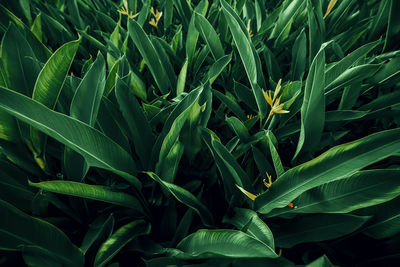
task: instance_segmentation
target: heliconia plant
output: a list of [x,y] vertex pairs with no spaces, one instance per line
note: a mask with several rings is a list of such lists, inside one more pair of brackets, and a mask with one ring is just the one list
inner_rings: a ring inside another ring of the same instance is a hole
[[243,266],[396,266],[400,260],[400,23],[398,16],[400,1],[392,0],[215,0],[90,0],[18,1],[0,0],[0,263],[6,266]]

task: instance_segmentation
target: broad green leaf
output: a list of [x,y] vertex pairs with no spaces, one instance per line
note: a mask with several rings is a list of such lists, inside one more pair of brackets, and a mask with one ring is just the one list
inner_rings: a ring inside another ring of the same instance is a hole
[[[189,25],[187,33],[186,42],[186,46],[185,48],[189,66],[192,66],[193,59],[198,39],[199,33],[196,29],[194,22],[194,16],[192,15]],[[204,16],[207,11],[208,7],[208,0],[201,0],[197,6],[196,5],[195,12],[196,12]]]
[[181,187],[171,183],[164,181],[154,173],[150,172],[146,172],[152,179],[156,181],[164,188],[174,196],[177,200],[190,208],[196,212],[200,217],[205,225],[212,225],[213,217],[211,213],[208,208],[197,199],[192,193]]
[[71,181],[52,180],[54,181],[48,181],[35,183],[31,182],[29,183],[30,185],[41,189],[47,191],[55,193],[84,198],[105,202],[125,207],[127,207],[140,212],[144,212],[143,211],[142,207],[138,200],[134,196],[121,192],[113,191],[108,187],[97,185],[92,185]]
[[226,196],[228,200],[234,195],[242,197],[242,193],[237,189],[236,185],[242,187],[249,192],[253,191],[251,183],[249,178],[246,174],[233,156],[227,149],[224,145],[223,145],[215,138],[210,130],[203,130],[203,139],[210,151],[221,174]]
[[[118,114],[117,107],[115,107],[113,103],[110,103],[110,101],[103,97],[102,102],[100,106],[97,121],[98,130],[99,128],[103,133],[109,137],[117,143],[124,149],[128,152],[131,152],[131,147],[127,138],[124,127],[120,124],[123,124],[122,115]],[[114,114],[117,113],[118,115]],[[118,118],[115,117],[118,116]]]
[[326,84],[325,90],[325,94],[328,96],[333,94],[339,89],[352,84],[358,84],[363,80],[373,76],[381,67],[381,64],[366,64],[351,68],[346,70],[341,74],[333,81],[329,84]]
[[299,220],[294,219],[290,220],[290,223],[285,224],[281,224],[279,229],[273,229],[275,238],[276,246],[285,248],[289,248],[295,245],[307,242],[317,242],[337,238],[353,232],[362,226],[370,217],[368,216],[358,216],[347,214],[334,214],[330,215],[324,214],[318,214],[314,215],[310,215],[297,219]]
[[173,147],[178,139],[181,131],[186,121],[190,120],[191,111],[195,108],[198,103],[200,95],[203,89],[202,85],[188,94],[174,110],[169,117],[167,121],[164,126],[163,131],[165,135],[161,134],[158,138],[157,143],[162,141],[158,158],[158,161],[156,165],[156,172],[158,173],[165,163],[164,160],[170,152]]
[[119,67],[121,61],[119,58],[113,65],[108,75],[105,83],[104,96],[108,96],[112,91],[114,89]]
[[17,123],[14,117],[13,117],[6,112],[2,110],[0,110],[0,139],[1,139],[12,142],[18,142],[20,138],[20,134],[19,132]]
[[60,229],[42,220],[30,216],[22,212],[13,206],[2,200],[0,200],[0,210],[3,217],[8,219],[4,220],[0,220],[0,248],[11,250],[19,250],[21,245],[25,245],[34,246],[46,252],[49,257],[57,259],[58,262],[65,266],[84,266],[84,259],[82,253]]
[[240,101],[247,105],[253,112],[257,112],[257,104],[255,100],[254,96],[250,88],[238,82],[234,81],[234,91],[239,101]]
[[400,182],[398,178],[400,174],[400,170],[370,170],[358,172],[346,178],[321,185],[305,192],[298,197],[293,202],[296,207],[295,209],[286,208],[272,211],[268,216],[274,216],[289,213],[346,213],[354,210],[371,206],[386,202],[400,195]]
[[237,102],[231,99],[231,98],[216,90],[212,89],[212,93],[236,115],[239,119],[243,121],[246,120],[246,116],[243,110]]
[[135,170],[135,165],[133,160],[128,153],[113,141],[100,132],[84,123],[60,113],[55,112],[29,98],[5,88],[0,87],[0,109],[4,110],[24,122],[29,124],[79,153],[85,158],[89,165],[109,170],[123,177],[139,189],[142,186],[136,177],[132,176]]
[[6,201],[20,209],[27,212],[30,212],[32,207],[32,202],[35,196],[35,190],[29,187],[27,180],[27,173],[22,171],[9,162],[2,160],[0,160],[0,199]]
[[262,219],[260,219],[256,212],[248,209],[239,208],[235,208],[235,215],[231,218],[225,218],[224,220],[232,224],[237,228],[259,240],[265,244],[273,249],[275,248],[274,243],[274,239],[271,231]]
[[79,45],[80,40],[76,40],[65,44],[55,51],[52,55],[48,60],[40,72],[35,84],[33,92],[32,99],[46,106],[51,109],[54,109],[70,67],[72,63],[77,50]]
[[271,131],[268,130],[266,134],[267,135],[267,139],[269,146],[269,148],[271,155],[277,178],[278,178],[284,173],[284,169],[278,153],[275,147],[275,145],[273,141],[274,139],[276,142],[276,138]]
[[263,152],[259,151],[261,150],[254,146],[252,146],[252,152],[254,159],[255,162],[261,176],[261,177],[266,178],[267,178],[266,173],[271,173],[273,172],[273,168],[270,163],[265,156]]
[[39,247],[30,245],[21,245],[20,249],[22,253],[21,253],[24,261],[27,266],[33,266],[54,267],[62,267],[63,265],[55,256],[51,255],[49,255],[47,251]]
[[128,24],[128,30],[129,34],[146,63],[150,70],[162,94],[168,93],[168,90],[173,88],[168,77],[165,69],[161,61],[157,51],[148,36],[144,31],[140,25],[133,19],[129,19]]
[[213,64],[210,68],[208,72],[208,77],[210,84],[214,84],[213,83],[230,62],[232,58],[232,55],[227,55],[222,57]]
[[145,170],[147,169],[149,162],[152,148],[154,144],[154,139],[151,127],[150,126],[139,103],[133,93],[121,79],[118,79],[116,84],[115,95],[118,101],[119,107],[126,122],[128,126],[130,131],[131,139],[135,147],[136,152],[141,160],[141,164]]
[[279,64],[273,53],[268,47],[264,45],[263,48],[263,55],[269,76],[271,80],[278,81],[282,76],[282,75]]
[[173,0],[175,6],[178,14],[179,14],[180,19],[182,22],[184,26],[184,28],[187,28],[189,24],[189,18],[191,17],[192,13],[192,9],[190,4],[191,3],[186,0]]
[[305,266],[307,267],[333,267],[332,263],[330,261],[326,255],[324,255],[322,256],[310,263]]
[[80,15],[80,13],[77,0],[72,0],[66,2],[69,14],[71,15],[71,18],[70,18],[74,25],[76,25],[79,29],[83,29],[84,27],[84,23]]
[[1,4],[0,5],[0,18],[5,19],[7,18],[6,23],[3,28],[7,28],[9,26],[9,22],[11,21],[25,34],[26,40],[29,44],[36,56],[41,62],[45,62],[51,56],[51,52],[32,32],[29,27],[22,22],[23,21]]
[[251,258],[276,258],[278,256],[271,247],[251,236],[240,231],[232,230],[210,230],[202,229],[190,235],[182,240],[177,246],[177,248],[190,255],[202,258],[217,257]]
[[387,25],[389,15],[390,11],[391,1],[381,1],[379,7],[378,11],[373,18],[370,25],[369,26],[369,37],[372,38],[379,35],[384,29]]
[[304,1],[298,0],[294,0],[296,1],[288,1],[284,3],[288,3],[282,10],[279,15],[279,17],[275,24],[275,25],[269,37],[269,39],[277,38],[284,30],[287,25],[291,19],[292,19],[296,16],[298,12],[301,12],[304,7],[303,8]]
[[[154,46],[158,54],[159,61],[160,61],[166,73],[167,77],[169,80],[171,86],[170,89],[172,89],[176,88],[176,81],[177,79],[173,66],[172,66],[170,58],[167,54],[168,50],[170,55],[174,55],[174,53],[170,45],[163,39],[158,37],[150,36],[151,38],[152,43]],[[177,57],[175,57],[175,60],[177,60]]]
[[[48,60],[40,72],[36,81],[32,95],[32,99],[46,106],[51,109],[54,109],[56,105],[64,83],[74,58],[79,46],[80,40],[76,40],[68,43],[62,46],[54,52],[54,53]],[[43,134],[32,128],[30,133],[33,147],[38,156],[42,153],[46,140]]]
[[36,17],[31,26],[31,31],[36,37],[41,43],[43,38],[43,35],[41,23],[41,14],[39,13]]
[[194,22],[195,26],[203,40],[206,42],[216,62],[219,59],[224,56],[224,50],[222,46],[221,42],[218,36],[213,27],[204,16],[196,12],[193,13],[194,18]]
[[33,51],[29,44],[25,38],[14,24],[10,24],[9,28],[3,37],[1,45],[1,59],[3,63],[7,87],[13,90],[24,94],[30,97],[32,93],[36,79],[40,71],[40,67]]
[[246,127],[245,126],[238,118],[234,117],[226,117],[226,121],[239,138],[242,142],[246,142],[250,137],[249,133]]
[[230,29],[241,59],[245,69],[253,91],[261,117],[264,118],[267,112],[267,105],[263,95],[262,88],[266,88],[265,87],[264,75],[261,68],[261,63],[258,55],[255,50],[254,46],[251,41],[246,29],[243,24],[243,23],[235,12],[225,1],[221,1],[222,7],[223,12],[228,23]]
[[176,94],[177,96],[184,92],[185,90],[185,86],[187,74],[188,68],[188,59],[187,57],[182,67],[178,77],[176,90]]
[[[105,61],[102,55],[99,53],[95,61],[88,70],[78,86],[72,99],[70,109],[70,116],[91,126],[95,124],[102,97],[104,92],[105,82]],[[82,181],[86,175],[89,169],[89,166],[83,157],[68,147],[66,147],[64,153],[64,165],[68,178],[77,181]]]
[[377,41],[366,44],[362,46],[355,50],[339,61],[335,63],[333,63],[326,68],[326,84],[328,85],[341,75],[341,74],[349,68],[356,62],[361,58],[365,56],[372,50],[381,43],[381,40],[377,40]]
[[164,163],[160,166],[158,170],[160,174],[160,175],[164,180],[169,182],[173,182],[178,171],[179,163],[181,159],[184,152],[184,145],[178,140],[177,140],[169,152],[163,160]]
[[312,4],[311,0],[307,0],[307,6],[309,33],[309,64],[311,65],[314,59],[318,53],[325,37],[325,27],[324,20],[322,20],[322,13],[320,9],[321,8],[320,1],[315,1]]
[[369,78],[366,82],[374,84],[380,84],[385,82],[395,77],[399,74],[400,71],[398,67],[397,67],[400,63],[400,57],[396,55],[396,57],[391,58],[389,62],[383,65],[373,76]]
[[335,122],[350,121],[361,118],[368,114],[368,111],[350,110],[339,110],[335,111],[330,111],[326,112],[326,122]]
[[303,28],[303,30],[300,33],[296,39],[292,49],[291,72],[291,76],[293,81],[296,80],[302,80],[306,65],[306,51],[307,53],[306,46],[306,36]]
[[87,72],[76,90],[73,98],[71,104],[70,111],[71,117],[75,118],[89,125],[94,126],[101,101],[104,92],[105,82],[105,61],[103,56],[99,53],[96,59],[93,64]]
[[382,131],[348,143],[336,146],[327,151],[314,159],[293,168],[287,171],[264,193],[257,197],[255,201],[255,208],[260,212],[265,214],[278,207],[284,207],[304,192],[314,187],[336,180],[342,179],[351,175],[361,169],[390,156],[400,150],[400,129],[391,129],[393,130]]
[[113,233],[111,237],[104,242],[99,249],[95,257],[94,266],[98,267],[105,266],[125,245],[139,236],[146,235],[150,233],[151,226],[143,220],[136,220],[123,226]]
[[107,214],[102,214],[93,221],[89,226],[89,228],[84,237],[80,248],[85,255],[91,246],[97,241],[97,242],[103,239],[108,239],[110,236],[112,231],[113,231],[115,220],[113,214],[108,215],[110,216],[104,216]]
[[398,235],[400,232],[400,212],[399,208],[400,198],[399,197],[389,202],[385,203],[375,206],[366,208],[366,212],[364,211],[361,212],[362,215],[374,215],[364,226],[360,231],[367,235],[376,239],[380,239],[387,238]]
[[324,89],[325,85],[325,48],[330,43],[324,43],[312,62],[306,82],[305,86],[304,97],[301,109],[301,129],[297,147],[294,158],[298,156],[300,152],[308,151],[312,151],[319,142],[321,137],[325,121],[325,93]]
[[388,20],[388,24],[384,46],[382,50],[382,52],[392,47],[396,44],[396,37],[398,34],[400,30],[399,25],[400,25],[399,21],[399,17],[397,16],[397,12],[400,8],[399,2],[394,0],[391,0]]

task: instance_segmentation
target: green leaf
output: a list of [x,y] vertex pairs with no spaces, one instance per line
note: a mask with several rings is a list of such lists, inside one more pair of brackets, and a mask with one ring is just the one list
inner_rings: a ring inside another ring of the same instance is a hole
[[246,116],[243,110],[238,103],[229,97],[218,91],[214,89],[212,89],[212,93],[236,115],[240,120],[244,121],[246,120]]
[[71,117],[75,118],[89,125],[94,126],[97,116],[102,97],[104,92],[105,84],[105,61],[103,56],[99,53],[96,59],[93,64],[90,68],[86,73],[75,92],[75,94],[72,100],[70,110]]
[[27,212],[30,212],[32,208],[32,203],[35,197],[35,189],[29,187],[27,180],[27,173],[22,171],[18,168],[12,164],[2,160],[0,160],[0,177],[1,175],[0,184],[0,199],[2,199],[17,207],[17,208]]
[[370,221],[367,222],[361,231],[365,234],[376,239],[380,239],[387,238],[398,235],[400,232],[400,212],[399,208],[400,198],[399,197],[389,202],[380,204],[380,205],[375,206],[364,209],[367,210],[360,213],[363,215],[373,215]]
[[[156,165],[156,171],[158,174],[161,169],[167,167],[163,165],[166,164],[165,160],[175,144],[179,137],[183,127],[186,122],[191,120],[190,116],[192,111],[198,104],[199,99],[200,95],[203,90],[202,86],[192,91],[181,102],[186,101],[185,105],[178,105],[174,110],[170,116],[164,126],[163,133],[165,130],[165,137],[162,135],[159,136],[158,140],[162,140],[162,142],[159,154],[158,161]],[[175,118],[172,122],[171,118]]]
[[112,70],[110,70],[105,83],[104,96],[108,96],[112,91],[115,86],[115,84],[121,60],[119,59],[117,60],[116,60],[111,69]]
[[[269,228],[262,219],[260,219],[256,212],[248,209],[240,208],[235,208],[235,215],[231,218],[225,218],[224,220],[232,224],[237,228],[250,235],[262,242],[273,249],[275,248],[273,234]],[[241,230],[244,229],[246,230]]]
[[[269,146],[269,148],[271,155],[277,178],[278,178],[284,173],[284,169],[278,153],[275,147],[276,137],[274,136],[272,132],[268,130],[267,133],[266,133]],[[272,141],[274,141],[275,139],[275,142]]]
[[232,58],[232,56],[231,54],[222,57],[213,64],[210,68],[208,72],[208,77],[210,84],[214,84],[213,83],[230,62]]
[[309,37],[309,61],[310,65],[311,65],[321,46],[325,37],[325,26],[324,21],[322,18],[322,14],[320,1],[314,1],[314,3],[308,0],[306,7],[308,15]]
[[80,248],[85,255],[91,246],[97,241],[104,239],[108,239],[110,236],[112,231],[113,231],[115,220],[113,214],[108,215],[110,216],[105,216],[105,214],[102,214],[93,221],[89,226],[89,228],[84,237]]
[[0,248],[11,250],[19,250],[21,245],[27,245],[36,247],[46,252],[46,253],[50,258],[54,258],[65,266],[84,266],[84,259],[82,253],[60,229],[42,220],[30,216],[22,212],[13,206],[2,200],[0,200],[0,208],[1,214],[8,220],[0,220]]
[[[71,102],[70,111],[71,117],[83,122],[91,126],[95,124],[100,106],[102,96],[103,96],[105,85],[105,61],[103,56],[99,53],[94,63],[90,67],[81,81],[76,90]],[[66,146],[64,153],[64,165],[68,178],[78,181],[82,181],[89,169],[87,163],[83,157]]]
[[262,88],[266,88],[264,79],[264,75],[261,68],[261,63],[258,55],[255,50],[254,46],[250,40],[246,29],[243,24],[243,23],[235,12],[225,1],[221,1],[222,7],[223,12],[227,21],[244,67],[252,88],[257,104],[260,113],[263,119],[267,113],[267,105],[265,99],[263,95]]
[[150,70],[154,78],[154,79],[162,94],[168,93],[168,90],[173,88],[168,77],[165,69],[161,61],[157,51],[153,44],[147,35],[139,24],[133,19],[129,19],[128,24],[128,29],[129,35],[132,39],[146,63]]
[[141,161],[143,168],[147,169],[149,162],[152,148],[155,141],[153,135],[152,130],[145,116],[142,108],[133,93],[121,79],[118,79],[116,84],[115,95],[117,99],[120,109],[125,120],[129,128],[131,136],[131,139],[134,145],[136,151]]
[[146,235],[150,233],[151,226],[143,220],[136,220],[132,222],[125,225],[120,228],[114,233],[113,233],[111,237],[104,242],[99,249],[95,257],[94,266],[98,267],[105,266],[124,246],[139,236]]
[[289,3],[282,10],[277,21],[275,22],[275,26],[272,31],[270,35],[269,39],[277,38],[284,30],[288,23],[300,12],[305,8],[301,6],[305,3],[301,0],[295,0],[293,1],[288,1],[284,4]]
[[185,86],[187,74],[188,66],[188,59],[187,57],[182,67],[178,77],[176,90],[176,94],[177,96],[184,92],[185,90]]
[[350,121],[362,118],[363,117],[369,113],[368,111],[350,110],[338,110],[336,111],[330,111],[326,112],[326,122],[335,122]]
[[383,66],[380,64],[366,64],[351,68],[346,70],[341,74],[333,81],[329,84],[326,85],[325,90],[325,94],[328,96],[333,94],[339,89],[352,84],[359,84],[363,80],[367,78],[371,77]]
[[39,183],[28,182],[30,185],[41,189],[50,192],[72,196],[85,198],[109,203],[120,206],[127,207],[140,212],[143,212],[142,206],[137,199],[131,195],[125,193],[113,191],[109,188],[104,186],[96,185],[92,185],[71,181],[52,180],[54,181],[37,182]]
[[[55,51],[51,57],[48,60],[40,72],[36,81],[32,95],[32,99],[46,106],[51,109],[54,109],[56,105],[64,83],[74,58],[79,46],[80,40],[76,40],[65,44]],[[45,144],[45,136],[36,130],[32,128],[30,133],[33,147],[36,153],[40,155]]]
[[[199,33],[196,29],[194,22],[194,17],[192,14],[187,33],[185,51],[186,49],[186,54],[188,61],[189,66],[192,66],[193,59],[198,39]],[[208,0],[201,0],[197,6],[196,5],[195,12],[196,12],[204,16],[205,16],[206,13],[209,5]]]
[[159,167],[158,171],[159,171],[161,177],[165,180],[169,182],[173,182],[178,171],[179,163],[181,159],[184,152],[184,145],[178,140],[177,140],[169,152],[163,160],[163,164]]
[[246,127],[245,126],[238,118],[234,117],[226,117],[226,121],[239,138],[242,142],[246,142],[250,137],[249,133]]
[[153,180],[157,181],[160,185],[171,193],[177,200],[190,208],[196,212],[200,217],[205,225],[212,225],[213,221],[213,217],[211,213],[208,208],[197,199],[192,193],[181,187],[171,183],[164,181],[154,173],[150,172],[146,172]]
[[29,98],[5,88],[0,87],[0,109],[4,110],[10,114],[50,136],[84,156],[89,165],[109,170],[123,177],[138,188],[142,186],[136,177],[132,176],[135,170],[135,165],[133,160],[127,152],[113,141],[100,132],[84,123],[60,113],[55,112]]
[[286,225],[280,225],[280,230],[276,229],[274,232],[276,245],[283,248],[289,248],[295,245],[307,242],[317,242],[337,238],[350,233],[361,227],[370,217],[368,216],[358,216],[347,214],[334,214],[330,215],[324,214],[318,214],[314,215],[310,215],[297,219],[299,220],[293,219]]
[[370,170],[366,171],[361,171],[343,179],[324,184],[307,191],[302,194],[297,198],[293,202],[296,207],[295,209],[286,208],[272,211],[268,216],[274,216],[289,213],[346,213],[354,210],[371,206],[386,202],[400,195],[400,182],[398,178],[400,174],[400,170]]
[[301,109],[301,129],[297,147],[295,154],[293,158],[296,158],[300,152],[308,151],[312,151],[320,141],[325,121],[325,90],[324,92],[325,82],[325,48],[330,43],[324,43],[312,62],[306,82],[305,87],[303,103]]
[[41,23],[41,14],[39,13],[36,17],[31,26],[31,32],[35,35],[37,39],[41,42],[43,38],[42,39],[43,35]]
[[203,40],[206,42],[216,62],[219,59],[224,56],[224,50],[223,48],[220,40],[212,25],[211,25],[205,17],[195,11],[193,14],[194,18],[194,22],[195,26]]
[[228,201],[234,195],[242,197],[242,193],[237,189],[236,185],[238,185],[251,193],[253,191],[251,183],[249,178],[246,174],[233,156],[227,149],[227,148],[219,142],[215,137],[210,130],[204,129],[203,132],[203,139],[210,151],[221,174],[226,196]]
[[246,258],[277,258],[278,256],[271,247],[251,236],[240,231],[232,230],[210,230],[202,229],[190,235],[182,240],[177,246],[178,249],[193,256],[201,258],[218,257],[225,256],[223,257]]
[[333,267],[332,263],[330,261],[326,255],[324,255],[322,256],[310,263],[305,266],[307,267]]
[[1,59],[3,63],[7,87],[13,90],[24,94],[30,97],[32,93],[36,79],[39,73],[40,68],[35,55],[32,49],[27,41],[14,24],[10,24],[10,25],[2,40],[1,47]]
[[291,76],[293,81],[296,80],[302,80],[306,65],[306,55],[307,51],[306,48],[306,41],[307,41],[305,33],[303,29],[300,33],[296,39],[292,49],[291,72]]
[[362,46],[355,50],[345,57],[339,61],[330,65],[326,68],[326,84],[328,85],[336,79],[345,71],[349,68],[356,62],[360,59],[365,56],[372,50],[381,43],[381,40],[377,40],[377,41],[366,44]]
[[325,183],[344,178],[353,174],[362,168],[386,158],[400,150],[400,129],[394,129],[392,130],[382,131],[354,141],[352,142],[336,146],[327,151],[314,159],[293,168],[287,171],[270,187],[268,191],[257,197],[255,201],[255,208],[260,212],[265,214],[271,211],[273,208],[284,207],[302,193],[314,187],[321,185]]

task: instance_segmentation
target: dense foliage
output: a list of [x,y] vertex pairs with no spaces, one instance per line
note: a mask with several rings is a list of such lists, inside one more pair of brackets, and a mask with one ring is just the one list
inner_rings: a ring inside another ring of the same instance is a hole
[[272,266],[385,266],[400,261],[400,44],[400,0],[218,0],[51,0],[0,0],[0,215],[0,264],[16,266],[163,266],[171,265]]

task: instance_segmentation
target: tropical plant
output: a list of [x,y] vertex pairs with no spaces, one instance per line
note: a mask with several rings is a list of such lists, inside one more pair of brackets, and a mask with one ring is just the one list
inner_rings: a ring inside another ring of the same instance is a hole
[[0,0],[0,263],[15,266],[165,266],[169,265],[274,266],[382,266],[400,261],[400,89],[400,22],[396,12],[400,11],[400,1],[392,0],[283,0],[92,0],[14,1]]

